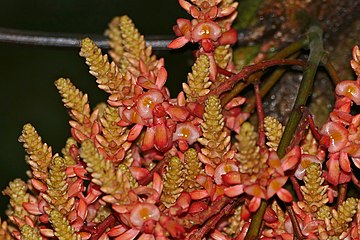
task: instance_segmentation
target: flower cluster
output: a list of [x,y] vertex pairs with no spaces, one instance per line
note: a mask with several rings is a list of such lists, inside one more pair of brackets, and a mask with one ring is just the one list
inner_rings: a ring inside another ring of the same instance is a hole
[[[233,85],[257,72],[273,65],[290,64],[305,65],[299,60],[278,59],[256,63],[235,74],[231,45],[237,41],[237,32],[230,27],[236,16],[237,3],[232,0],[179,0],[180,5],[192,16],[193,20],[179,19],[174,29],[177,38],[169,44],[169,48],[178,48],[190,42],[199,44],[195,62],[181,91],[176,98],[171,98],[169,90],[165,86],[168,76],[163,59],[157,59],[128,16],[114,18],[106,32],[110,42],[110,60],[93,41],[87,38],[82,41],[80,52],[100,88],[109,94],[107,102],[98,105],[92,110],[88,101],[88,96],[75,87],[69,79],[59,78],[55,84],[70,115],[71,136],[59,155],[44,143],[32,124],[26,124],[19,139],[27,152],[26,160],[30,167],[28,183],[16,178],[2,193],[10,197],[7,221],[1,222],[0,239],[137,239],[141,240],[190,239],[339,239],[359,239],[360,206],[357,198],[346,198],[346,183],[352,180],[359,185],[351,167],[360,168],[360,115],[352,115],[351,106],[360,104],[360,50],[355,46],[351,64],[359,78],[355,81],[343,81],[336,85],[336,104],[327,122],[318,132],[306,107],[302,106],[302,116],[291,142],[284,147],[283,140],[289,137],[280,122],[271,116],[264,117],[258,81],[261,77],[258,73],[254,83],[258,117],[257,130],[249,118],[250,114],[241,109],[247,98],[237,95],[228,101],[224,101]],[[286,189],[285,185],[292,186],[293,192]]]

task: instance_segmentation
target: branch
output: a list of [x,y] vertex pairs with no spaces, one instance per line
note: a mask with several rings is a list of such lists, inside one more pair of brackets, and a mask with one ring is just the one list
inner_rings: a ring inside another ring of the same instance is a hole
[[243,68],[240,72],[227,79],[226,82],[217,88],[212,90],[206,95],[198,98],[199,102],[203,102],[211,95],[216,95],[218,96],[223,93],[233,88],[233,85],[240,81],[240,80],[244,79],[248,77],[255,72],[274,66],[281,65],[297,65],[304,66],[305,64],[302,60],[290,59],[271,59],[273,60],[268,60],[260,62],[256,64],[247,66]]
[[[301,38],[287,47],[283,49],[276,54],[272,57],[269,59],[283,59],[288,57],[292,55],[297,52],[305,46],[308,45],[309,39],[307,35],[306,35]],[[256,80],[261,78],[264,73],[263,72],[259,72],[252,75],[247,82],[240,82],[235,85],[232,90],[223,97],[221,101],[222,106],[224,106],[235,97],[244,89],[251,83]]]
[[297,96],[287,124],[284,131],[283,135],[278,148],[278,155],[280,159],[285,156],[288,147],[290,143],[298,125],[301,119],[302,115],[301,107],[306,105],[309,96],[311,95],[313,86],[313,82],[317,69],[322,57],[324,52],[322,42],[322,31],[320,27],[316,26],[312,26],[309,30],[308,34],[310,39],[310,53],[308,61],[308,68],[304,72],[303,76]]

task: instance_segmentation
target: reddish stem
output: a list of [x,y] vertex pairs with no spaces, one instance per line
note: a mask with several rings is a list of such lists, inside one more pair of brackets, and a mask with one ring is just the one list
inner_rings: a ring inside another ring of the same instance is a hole
[[202,103],[203,102],[207,99],[209,95],[215,95],[220,96],[220,94],[229,90],[233,87],[233,85],[242,79],[244,79],[248,77],[253,73],[260,70],[264,70],[267,68],[278,65],[299,65],[303,66],[306,64],[304,61],[295,59],[276,59],[272,60],[268,60],[260,62],[256,64],[244,67],[240,72],[232,76],[223,84],[217,88],[212,90],[206,95],[198,98],[198,101]]
[[292,207],[293,206],[288,205],[286,208],[288,212],[293,226],[295,238],[299,240],[303,240],[304,238],[302,234],[301,230],[297,221],[295,213]]
[[320,141],[321,137],[321,135],[318,130],[314,122],[312,115],[310,115],[308,121],[309,119],[309,125],[312,132],[314,136],[317,141]]
[[[117,219],[116,218],[113,214],[110,214],[107,218],[96,227],[91,230],[92,232],[89,231],[92,235],[90,239],[91,240],[98,240],[101,236],[106,230],[108,228],[112,226],[116,223]],[[85,231],[87,231],[86,229]]]
[[234,75],[236,74],[234,73],[233,73],[225,69],[218,66],[217,67],[217,72],[228,77],[230,77]]
[[259,86],[259,84],[258,82],[254,84],[255,94],[257,108],[258,120],[258,132],[259,136],[258,140],[258,144],[260,148],[261,149],[265,149],[265,140],[264,121],[264,114],[261,97]]
[[165,165],[167,161],[165,156],[165,158],[163,159],[159,162],[157,164],[150,172],[147,176],[142,179],[138,181],[139,184],[144,186],[151,182],[153,178],[153,176],[155,172],[159,173]]
[[303,197],[302,193],[300,189],[300,186],[297,180],[293,175],[292,177],[291,175],[290,180],[293,186],[293,188],[297,196],[298,200],[299,201],[303,201]]
[[354,184],[359,188],[360,188],[360,182],[357,178],[353,173],[351,173],[351,177]]
[[232,199],[228,197],[224,196],[218,198],[213,202],[211,204],[207,209],[196,214],[187,214],[182,218],[179,219],[180,224],[184,226],[184,228],[188,229],[196,225],[200,225],[204,223],[205,221],[219,212],[229,203],[230,203]]
[[206,234],[211,230],[215,228],[216,225],[219,221],[224,215],[228,215],[233,209],[240,201],[240,199],[236,200],[238,201],[234,201],[228,204],[223,208],[221,210],[218,214],[214,216],[205,223],[201,228],[194,231],[187,236],[186,239],[202,239],[204,236]]
[[348,184],[346,183],[342,183],[344,184],[340,184],[339,189],[339,194],[337,204],[337,206],[341,205],[346,199],[347,192],[347,188]]

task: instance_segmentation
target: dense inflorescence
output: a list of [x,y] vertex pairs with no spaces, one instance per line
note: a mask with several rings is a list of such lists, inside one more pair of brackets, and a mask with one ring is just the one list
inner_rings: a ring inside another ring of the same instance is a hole
[[[19,139],[27,152],[26,160],[30,167],[28,182],[15,178],[2,193],[10,198],[7,221],[0,221],[0,239],[137,239],[141,240],[190,239],[359,239],[360,206],[357,198],[347,198],[346,187],[350,181],[360,185],[352,169],[360,168],[360,115],[353,115],[352,106],[360,104],[360,50],[355,46],[351,65],[358,76],[356,81],[349,80],[338,83],[336,87],[336,103],[325,125],[318,131],[307,108],[303,105],[293,111],[301,112],[300,120],[291,119],[285,128],[275,117],[264,116],[259,85],[262,75],[255,73],[274,65],[289,64],[304,65],[302,60],[275,59],[244,67],[237,74],[232,60],[232,46],[237,40],[237,32],[230,27],[236,16],[237,3],[232,0],[179,0],[180,5],[192,16],[193,20],[179,19],[174,29],[177,38],[169,44],[169,48],[179,48],[190,42],[199,45],[193,67],[176,98],[171,98],[169,90],[164,86],[168,76],[163,59],[157,59],[129,17],[125,16],[113,18],[106,33],[110,42],[110,58],[89,38],[82,40],[80,54],[85,60],[100,89],[109,94],[107,102],[99,104],[92,110],[87,97],[67,78],[56,79],[55,84],[70,115],[71,134],[60,154],[56,153],[44,142],[32,125],[26,124]],[[247,100],[236,92],[240,87],[254,83],[258,123],[240,108]],[[286,128],[296,127],[296,131],[290,137]]]

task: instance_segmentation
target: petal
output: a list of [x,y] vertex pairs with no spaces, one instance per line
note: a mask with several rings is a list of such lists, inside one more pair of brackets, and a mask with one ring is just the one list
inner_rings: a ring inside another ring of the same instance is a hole
[[341,151],[344,152],[345,152],[352,157],[360,157],[360,144],[351,144],[351,145],[346,147]]
[[184,36],[180,36],[182,37],[179,37],[173,40],[168,46],[168,48],[175,49],[183,47],[185,44],[189,42],[189,40]]
[[286,176],[282,177],[279,177],[271,180],[267,188],[267,196],[268,200],[270,198],[282,188],[282,186],[284,186],[288,179],[288,177]]
[[217,166],[215,170],[214,177],[215,182],[217,185],[221,185],[223,183],[222,176],[223,175],[229,172],[238,171],[238,168],[235,163],[231,162],[223,162]]
[[229,197],[233,197],[238,196],[244,192],[243,187],[243,185],[235,185],[224,189],[224,193]]
[[338,185],[339,178],[340,172],[339,161],[331,157],[327,163],[328,169],[328,173],[327,178],[328,182],[336,186]]
[[253,185],[245,187],[244,190],[247,194],[251,195],[256,197],[265,199],[266,198],[265,191],[265,190],[258,185],[257,184],[253,184]]
[[278,157],[276,152],[272,151],[271,150],[268,158],[268,162],[269,166],[275,169],[279,174],[284,175],[283,168],[282,170],[281,162]]
[[257,197],[253,197],[249,203],[249,209],[251,212],[255,212],[259,207],[261,202],[261,198]]
[[199,23],[195,26],[192,32],[192,39],[196,42],[197,42],[204,39],[212,39],[210,40],[216,41],[221,35],[221,29],[218,24],[212,21],[207,21]]
[[338,84],[337,85],[335,90],[336,94],[341,96],[345,96],[349,98],[353,101],[358,105],[360,104],[360,86],[356,83],[358,82],[354,81],[349,80],[347,81],[343,81]]
[[328,149],[329,152],[332,153],[340,151],[341,149],[345,147],[348,141],[348,133],[347,129],[343,126],[337,123],[333,122],[327,122],[322,128],[320,132],[321,134],[329,137],[330,139],[330,145]]
[[340,164],[341,169],[346,172],[351,172],[351,170],[349,158],[347,153],[345,152],[340,152],[339,162]]
[[286,202],[290,202],[294,199],[293,198],[290,192],[287,190],[283,188],[282,188],[276,193],[279,198],[283,201]]
[[281,165],[281,166],[284,172],[290,169],[294,168],[295,165],[299,162],[301,154],[301,150],[299,146],[296,146],[281,159],[282,164]]

